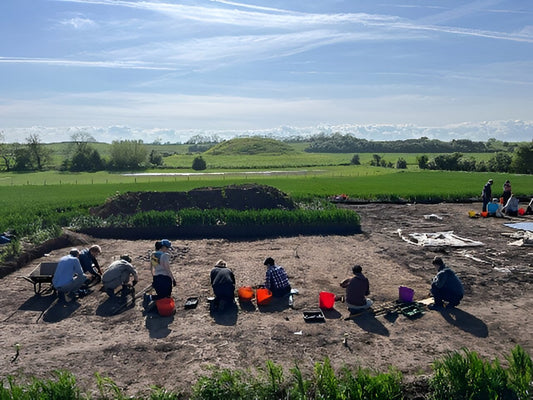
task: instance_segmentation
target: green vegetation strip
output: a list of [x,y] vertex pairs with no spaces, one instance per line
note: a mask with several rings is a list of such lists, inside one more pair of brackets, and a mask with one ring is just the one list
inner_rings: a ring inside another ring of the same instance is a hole
[[[281,367],[270,361],[253,373],[247,370],[234,370],[212,367],[209,375],[200,376],[192,386],[190,393],[174,391],[152,385],[148,396],[129,396],[110,378],[95,374],[98,393],[94,398],[89,392],[82,391],[77,385],[75,377],[67,371],[54,371],[55,379],[41,379],[33,378],[26,382],[19,383],[13,376],[8,376],[0,387],[0,400],[73,400],[84,399],[117,400],[134,399],[167,400],[190,399],[195,400],[246,399],[268,400],[272,399],[303,400],[327,399],[376,400],[402,400],[412,389],[403,383],[401,373],[392,367],[386,374],[359,367],[353,368],[344,366],[336,373],[327,357],[322,363],[315,363],[312,375],[307,378],[298,365],[290,369],[290,375],[286,375]],[[481,359],[477,353],[466,350],[452,353],[433,363],[433,374],[427,382],[427,388],[418,388],[417,398],[466,400],[529,399],[533,391],[533,360],[518,344],[507,358],[508,368],[502,367],[496,358],[492,363]]]

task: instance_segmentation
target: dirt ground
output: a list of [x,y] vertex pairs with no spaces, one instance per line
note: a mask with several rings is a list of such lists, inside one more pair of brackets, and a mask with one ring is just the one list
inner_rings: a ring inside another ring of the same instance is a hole
[[[89,295],[64,306],[57,303],[55,295],[35,295],[33,285],[20,277],[27,276],[40,262],[55,261],[68,252],[69,248],[61,248],[33,261],[0,281],[0,376],[15,375],[47,376],[51,370],[66,369],[74,373],[83,388],[95,388],[94,372],[111,377],[127,394],[143,394],[153,384],[187,392],[199,374],[208,374],[206,367],[214,365],[226,368],[253,368],[262,366],[269,359],[283,366],[286,373],[297,363],[305,372],[328,356],[335,368],[345,365],[359,365],[385,372],[390,365],[398,368],[408,381],[420,381],[431,372],[431,362],[451,350],[470,349],[489,359],[503,359],[517,343],[533,354],[532,316],[533,306],[533,247],[508,245],[516,239],[507,235],[519,232],[502,224],[512,222],[533,221],[531,216],[508,219],[468,217],[468,210],[480,210],[480,204],[416,204],[400,205],[366,204],[341,206],[355,209],[362,217],[362,234],[347,236],[306,236],[247,241],[209,240],[174,240],[171,265],[179,283],[172,293],[178,308],[173,317],[161,317],[153,312],[144,312],[141,299],[132,306],[110,299],[97,284]],[[430,260],[438,254],[460,275],[465,287],[465,298],[457,309],[445,312],[427,311],[420,318],[410,319],[402,315],[374,315],[368,312],[347,321],[349,313],[343,303],[337,302],[334,309],[326,311],[326,323],[305,323],[302,311],[317,309],[320,290],[343,294],[338,282],[349,276],[354,263],[361,264],[371,286],[371,295],[376,307],[397,299],[400,284],[415,290],[415,300],[427,297],[430,282],[435,272]],[[271,255],[289,274],[293,288],[298,289],[293,308],[273,305],[258,309],[253,302],[222,313],[211,313],[207,299],[211,294],[208,271],[222,257],[234,271],[238,286],[259,284],[263,281],[265,270],[262,261]],[[104,240],[86,237],[86,246],[95,243],[102,247],[101,265],[106,266],[124,252],[130,254],[139,273],[138,294],[151,283],[148,259],[154,241]],[[482,242],[483,246],[465,247],[438,246],[425,247],[409,243],[399,237],[398,228],[405,234],[452,231],[460,237]],[[199,305],[193,309],[184,309],[186,298],[199,297]],[[15,359],[15,343],[21,344],[19,356]]]

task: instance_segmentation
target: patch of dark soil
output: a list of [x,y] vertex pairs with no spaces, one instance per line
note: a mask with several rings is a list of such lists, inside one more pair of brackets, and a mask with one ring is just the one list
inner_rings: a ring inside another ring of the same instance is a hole
[[153,210],[159,211],[174,210],[189,208],[209,209],[218,208],[228,208],[240,210],[255,209],[294,209],[295,205],[292,199],[286,194],[273,187],[255,184],[248,184],[244,185],[233,185],[225,187],[208,187],[195,189],[187,192],[129,192],[110,198],[101,206],[90,209],[91,214],[102,218],[106,218],[112,215],[129,215],[139,212]]

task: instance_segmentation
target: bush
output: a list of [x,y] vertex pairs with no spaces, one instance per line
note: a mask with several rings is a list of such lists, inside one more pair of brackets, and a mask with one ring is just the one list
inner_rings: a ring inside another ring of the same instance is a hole
[[205,170],[207,167],[205,160],[200,156],[196,157],[195,157],[192,164],[192,169],[197,170],[195,171]]

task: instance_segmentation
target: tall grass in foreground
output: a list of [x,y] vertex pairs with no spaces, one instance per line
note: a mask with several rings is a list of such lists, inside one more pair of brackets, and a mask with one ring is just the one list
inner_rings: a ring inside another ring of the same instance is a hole
[[[208,375],[200,376],[192,386],[189,393],[176,392],[155,386],[150,387],[149,395],[128,396],[112,379],[96,374],[97,395],[82,391],[77,386],[74,376],[65,370],[54,372],[56,379],[33,380],[20,384],[11,376],[0,387],[0,400],[75,400],[79,399],[118,400],[132,399],[169,400],[187,399],[198,400],[268,400],[275,399],[298,400],[383,400],[401,400],[407,393],[407,388],[402,381],[402,374],[392,367],[387,373],[380,373],[365,368],[344,366],[336,373],[327,357],[322,363],[316,363],[310,376],[305,376],[298,365],[290,369],[290,374],[286,375],[281,367],[270,361],[255,371],[211,367]],[[533,387],[533,363],[530,356],[518,344],[507,358],[509,368],[503,368],[497,359],[492,362],[485,361],[472,351],[455,352],[433,363],[434,374],[429,382],[429,393],[415,393],[428,399],[479,400],[522,400],[531,399]]]
[[435,361],[433,366],[434,374],[430,382],[430,386],[433,392],[432,399],[437,400],[446,400],[450,399],[459,400],[494,400],[503,399],[512,400],[531,399],[533,394],[533,362],[531,358],[520,346],[516,346],[507,359],[510,367],[505,371],[497,358],[492,362],[481,359],[477,353],[466,350],[452,353],[440,360]]

